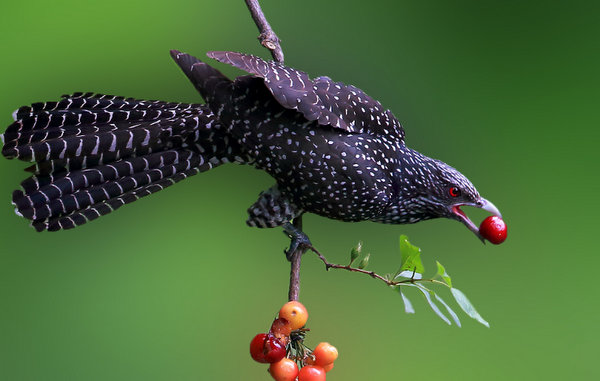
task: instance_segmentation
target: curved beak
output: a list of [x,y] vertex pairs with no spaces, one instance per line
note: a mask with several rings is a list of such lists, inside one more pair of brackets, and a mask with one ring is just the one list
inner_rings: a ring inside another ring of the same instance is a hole
[[483,198],[481,198],[478,203],[473,206],[476,206],[484,210],[489,212],[498,217],[502,218],[502,216],[500,212],[494,204],[487,200]]
[[480,208],[491,213],[492,214],[501,218],[503,217],[500,212],[494,204],[484,198],[480,198],[477,202],[473,203],[460,203],[450,206],[451,213],[457,217],[457,219],[464,223],[470,231],[471,230],[485,245],[485,241],[479,232],[479,228],[474,224],[460,208],[460,207],[465,205]]

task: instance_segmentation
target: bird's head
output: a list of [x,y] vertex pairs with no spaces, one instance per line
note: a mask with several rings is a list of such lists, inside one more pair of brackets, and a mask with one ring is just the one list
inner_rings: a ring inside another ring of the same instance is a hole
[[502,215],[496,206],[486,199],[481,197],[473,185],[466,176],[447,164],[438,160],[435,160],[438,171],[436,178],[437,182],[437,186],[431,188],[432,195],[439,204],[439,213],[444,217],[460,221],[480,239],[485,242],[479,231],[479,229],[460,208],[463,206],[473,206],[484,210],[502,218]]
[[409,149],[408,155],[404,155],[403,179],[411,179],[403,190],[405,203],[401,208],[410,215],[410,219],[403,222],[415,222],[419,220],[443,217],[460,221],[480,239],[485,242],[477,227],[460,207],[471,206],[483,209],[497,216],[502,217],[500,212],[491,202],[480,196],[473,184],[461,173],[454,168],[441,161],[427,157],[415,151]]
[[433,211],[440,217],[444,217],[457,220],[461,222],[479,238],[485,242],[477,226],[469,218],[460,207],[469,206],[480,208],[497,216],[502,217],[500,212],[493,203],[480,196],[480,195],[472,183],[461,173],[454,168],[441,161],[432,159],[430,183],[426,190]]

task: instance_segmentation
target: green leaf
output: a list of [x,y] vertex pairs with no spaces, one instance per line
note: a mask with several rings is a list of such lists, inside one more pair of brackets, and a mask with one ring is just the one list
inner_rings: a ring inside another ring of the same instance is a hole
[[414,314],[415,312],[414,308],[413,308],[412,304],[408,298],[400,291],[399,290],[401,297],[402,297],[405,308],[405,312],[408,314]]
[[434,293],[435,298],[442,304],[443,304],[447,311],[451,316],[454,321],[458,327],[461,327],[461,324],[459,319],[457,315],[447,303],[436,293]]
[[434,292],[423,286],[419,284],[412,284],[409,286],[413,286],[418,288],[424,295],[427,301],[434,312],[443,320],[449,325],[451,325],[451,321],[446,317],[435,303],[431,297],[431,295],[435,295],[435,292]]
[[406,270],[398,273],[394,275],[394,280],[396,280],[400,277],[405,278],[418,280],[422,279],[422,274],[417,273],[413,271]]
[[399,241],[400,245],[401,259],[401,266],[395,276],[401,276],[411,278],[413,273],[420,276],[414,278],[419,280],[424,272],[424,267],[421,261],[420,255],[421,253],[421,249],[411,244],[410,243],[406,235],[401,235]]
[[482,318],[480,314],[476,311],[474,307],[468,299],[465,294],[461,291],[455,288],[451,288],[451,291],[456,301],[465,313],[482,324],[489,328],[490,326],[488,322]]
[[369,253],[359,262],[358,267],[359,269],[363,269],[366,268],[369,262],[370,257],[370,253]]
[[350,253],[350,257],[351,261],[350,260],[350,265],[358,258],[362,250],[362,243],[360,240],[356,247],[352,248]]
[[438,270],[437,273],[437,274],[441,276],[448,286],[452,287],[451,278],[447,273],[444,267],[440,262],[436,261]]

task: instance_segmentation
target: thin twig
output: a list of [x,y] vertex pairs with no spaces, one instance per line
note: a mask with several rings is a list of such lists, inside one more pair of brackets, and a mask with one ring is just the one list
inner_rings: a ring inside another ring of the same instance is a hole
[[261,44],[271,51],[272,56],[275,61],[283,63],[284,59],[283,52],[280,45],[280,41],[278,37],[272,29],[265,16],[259,4],[258,0],[245,0],[247,6],[251,14],[253,19],[259,30],[260,34],[258,38]]
[[[328,262],[326,258],[313,246],[299,245],[297,249],[289,256],[291,264],[288,298],[291,301],[297,301],[299,297],[300,287],[300,277],[301,257],[306,251],[310,250],[317,254],[326,266],[326,271],[332,268],[339,269],[365,274],[382,281],[388,285],[393,287],[411,283],[412,284],[419,282],[428,282],[446,285],[445,283],[434,279],[417,279],[413,278],[397,281],[389,279],[374,272],[346,265],[335,264]],[[280,44],[280,40],[272,29],[261,8],[258,0],[245,0],[247,6],[256,25],[259,30],[260,34],[258,38],[260,42],[265,48],[269,49],[275,61],[283,63],[284,57]],[[293,224],[298,230],[302,231],[302,216],[299,216],[293,220]]]
[[[288,301],[297,301],[299,297],[300,287],[300,276],[301,258],[308,248],[300,244],[297,249],[292,253],[291,258],[290,282],[289,284]],[[293,220],[293,224],[297,229],[302,230],[302,216],[298,216]]]
[[308,250],[314,252],[325,265],[327,271],[332,268],[335,269],[341,269],[353,272],[361,273],[382,281],[388,285],[392,287],[410,284],[425,282],[439,284],[443,285],[448,286],[447,284],[438,280],[434,279],[416,279],[413,277],[406,279],[398,281],[394,281],[393,279],[389,279],[372,271],[362,269],[353,267],[349,265],[343,265],[330,263],[315,247],[309,245]]
[[[283,63],[284,57],[279,38],[272,29],[262,10],[258,0],[245,0],[247,6],[256,25],[260,33],[258,38],[261,44],[271,52],[272,56],[275,61]],[[300,287],[300,279],[301,257],[308,249],[305,245],[300,245],[289,257],[291,262],[290,277],[288,296],[288,301],[297,301],[299,297]],[[302,231],[302,215],[293,219],[293,224],[298,230]]]

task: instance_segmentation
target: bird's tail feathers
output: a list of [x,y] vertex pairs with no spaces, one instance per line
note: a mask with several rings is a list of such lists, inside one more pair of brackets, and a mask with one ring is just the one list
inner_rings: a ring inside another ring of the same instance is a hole
[[231,91],[232,81],[216,69],[195,57],[185,53],[180,52],[176,50],[171,50],[171,55],[177,64],[199,92],[213,111],[218,114],[223,104],[228,101]]
[[34,174],[22,182],[22,189],[13,192],[13,201],[17,214],[29,219],[37,231],[69,229],[106,214],[124,205],[169,186],[194,174],[208,170],[226,161],[235,161],[238,153],[225,136],[211,111],[204,105],[170,103],[157,101],[147,101],[104,95],[76,93],[56,102],[37,103],[17,110],[14,115],[16,121],[9,126],[3,136],[4,140],[3,156],[34,162],[28,170]]
[[108,155],[113,160],[134,154],[139,150],[145,152],[163,148],[167,145],[182,144],[204,122],[202,114],[210,113],[206,107],[193,104],[179,104],[156,101],[146,101],[103,95],[76,93],[56,102],[38,103],[21,108],[15,112],[16,121],[8,127],[3,135],[4,146],[1,153],[6,157],[35,162],[63,161],[68,162],[70,158],[94,157]]
[[13,191],[13,203],[18,214],[32,221],[32,226],[38,231],[46,230],[53,231],[73,228],[95,219],[149,194],[154,193],[195,174],[209,170],[216,166],[200,154],[187,149],[179,149],[154,153],[140,157],[134,157],[120,160],[114,163],[57,175],[33,176],[22,182],[22,190]]

